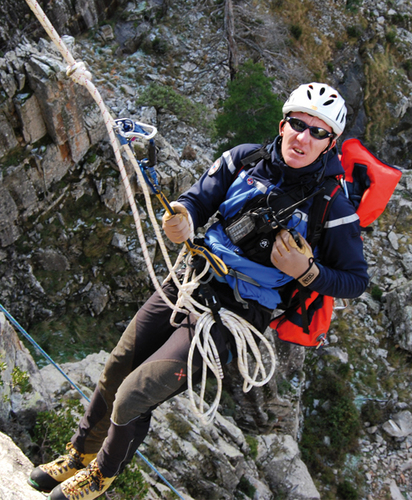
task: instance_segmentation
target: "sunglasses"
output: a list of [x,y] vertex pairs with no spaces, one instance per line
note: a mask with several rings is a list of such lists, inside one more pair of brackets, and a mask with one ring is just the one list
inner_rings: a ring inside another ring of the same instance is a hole
[[297,118],[287,116],[284,120],[290,124],[291,128],[295,131],[300,133],[309,128],[310,135],[314,138],[318,140],[322,140],[328,138],[334,138],[336,134],[331,133],[324,129],[319,127],[307,125],[305,122]]

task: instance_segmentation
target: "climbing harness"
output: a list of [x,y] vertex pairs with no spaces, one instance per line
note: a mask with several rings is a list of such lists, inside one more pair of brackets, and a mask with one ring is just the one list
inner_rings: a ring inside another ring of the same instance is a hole
[[[144,162],[137,162],[130,143],[137,137],[151,141],[158,131],[153,127],[126,119],[114,120],[105,105],[99,92],[91,81],[92,76],[83,63],[75,60],[39,5],[36,0],[25,0],[68,64],[67,75],[77,83],[86,87],[99,107],[103,117],[132,212],[139,240],[151,280],[156,290],[165,302],[173,311],[171,321],[172,325],[177,326],[174,322],[176,315],[181,312],[185,314],[193,313],[197,320],[193,342],[188,359],[188,370],[191,370],[195,345],[202,354],[205,363],[220,381],[223,375],[217,350],[211,338],[200,330],[204,324],[208,328],[214,320],[211,309],[193,299],[193,293],[202,278],[208,273],[210,268],[219,276],[225,275],[228,271],[224,263],[211,254],[207,249],[201,248],[192,242],[186,242],[174,264],[172,264],[151,204],[149,185],[169,213],[173,213],[172,209],[156,183],[150,182],[146,172],[149,165]],[[239,349],[238,356],[239,369],[246,382],[245,388],[249,390],[251,386],[259,386],[267,383],[274,373],[276,358],[271,344],[257,329],[241,318],[234,317],[233,313],[222,308],[219,313],[223,323],[227,326],[234,336]],[[149,216],[162,254],[169,272],[167,279],[172,279],[179,291],[179,295],[176,304],[172,303],[163,291],[154,271],[147,247],[138,211],[122,157],[121,148],[125,151],[128,159],[133,167],[143,191]],[[199,275],[189,264],[186,268],[182,282],[178,277],[176,271],[182,263],[187,251],[191,254],[199,255],[205,258],[206,266]],[[217,410],[217,404],[213,404],[213,410],[203,415],[203,393],[199,405],[195,405],[191,377],[188,377],[189,394],[195,414],[206,424],[212,421]],[[264,366],[261,354],[257,347],[256,337],[269,353],[270,365],[269,374]],[[254,364],[253,377],[249,376],[249,363],[246,362],[248,349],[254,356]],[[218,390],[215,401],[221,398],[221,383],[218,383]],[[202,388],[206,383],[207,369],[203,373]],[[260,373],[262,379],[257,380]]]
[[[3,312],[6,317],[22,334],[47,360],[50,364],[54,366],[69,383],[88,403],[90,400],[68,375],[64,371],[39,345],[23,327],[19,323],[0,303],[0,311]],[[136,454],[155,472],[158,476],[180,499],[185,500],[179,493],[155,467],[139,450],[136,450]]]

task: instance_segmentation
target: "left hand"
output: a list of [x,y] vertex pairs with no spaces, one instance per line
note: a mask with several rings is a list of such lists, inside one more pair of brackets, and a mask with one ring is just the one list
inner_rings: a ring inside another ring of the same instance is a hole
[[314,258],[311,248],[305,239],[297,232],[298,244],[289,230],[282,229],[277,235],[272,248],[271,257],[272,264],[281,271],[290,276],[298,280],[304,286],[309,286],[319,274],[319,269],[314,262]]

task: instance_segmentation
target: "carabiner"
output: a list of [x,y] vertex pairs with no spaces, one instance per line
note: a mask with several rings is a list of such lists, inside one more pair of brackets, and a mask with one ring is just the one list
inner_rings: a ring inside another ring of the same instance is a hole
[[[157,128],[151,125],[135,121],[129,118],[123,118],[114,120],[114,129],[117,134],[119,138],[123,138],[125,141],[121,141],[122,143],[131,141],[138,137],[148,140],[152,139],[157,133]],[[144,129],[150,129],[148,131]]]

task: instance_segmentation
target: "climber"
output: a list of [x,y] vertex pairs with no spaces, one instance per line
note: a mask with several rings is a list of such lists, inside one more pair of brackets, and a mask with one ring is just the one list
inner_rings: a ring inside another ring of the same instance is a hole
[[[336,149],[336,142],[346,124],[346,104],[338,92],[324,83],[303,84],[292,92],[285,104],[277,138],[266,150],[265,158],[251,163],[251,155],[262,149],[260,145],[244,144],[224,153],[196,183],[173,203],[174,215],[164,214],[163,229],[171,242],[180,243],[194,236],[193,231],[202,226],[218,211],[218,220],[206,231],[204,244],[228,266],[230,273],[223,278],[211,273],[207,284],[195,293],[208,304],[215,304],[214,315],[216,322],[210,330],[223,365],[236,358],[236,346],[230,333],[219,319],[218,307],[232,311],[262,332],[269,326],[272,312],[282,301],[284,291],[289,283],[300,283],[302,287],[333,297],[352,298],[362,295],[368,283],[367,267],[364,257],[359,222],[353,206],[342,190],[333,203],[322,237],[313,254],[307,241],[311,207],[326,178],[344,173]],[[63,455],[53,462],[39,466],[32,471],[29,482],[36,489],[51,492],[48,498],[54,500],[94,499],[103,494],[128,463],[148,433],[152,411],[163,402],[187,389],[187,360],[195,323],[194,315],[178,313],[175,327],[170,324],[171,310],[156,291],[147,301],[132,320],[109,357],[89,405]],[[193,361],[193,383],[200,381],[203,359],[196,349]],[[162,289],[172,302],[176,302],[177,288],[172,281],[166,281]],[[291,212],[288,208],[297,203],[297,208]]]

